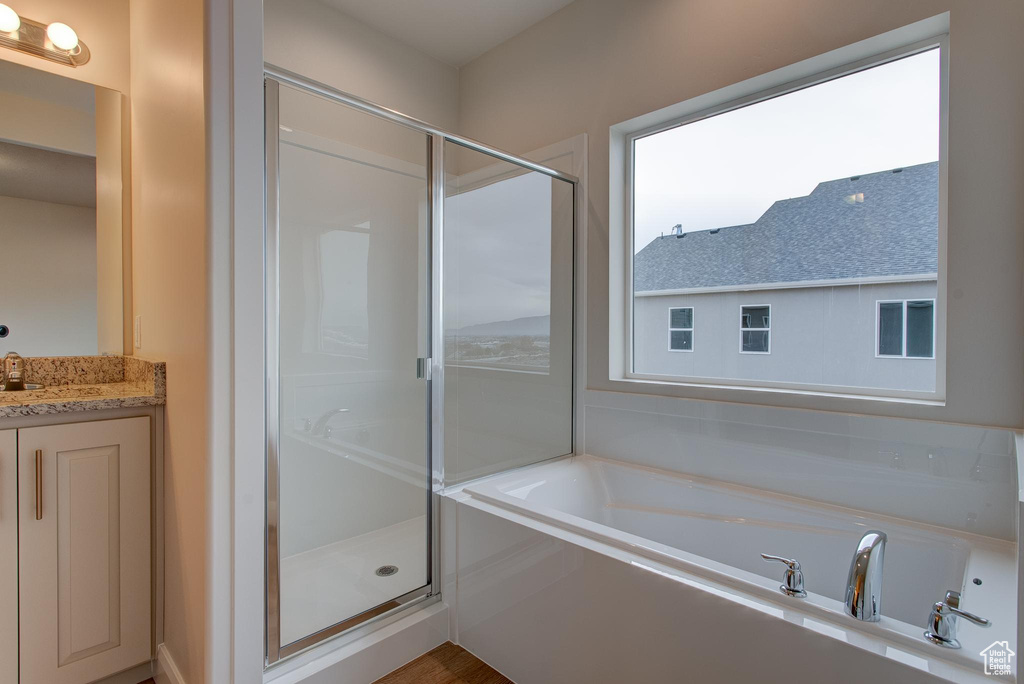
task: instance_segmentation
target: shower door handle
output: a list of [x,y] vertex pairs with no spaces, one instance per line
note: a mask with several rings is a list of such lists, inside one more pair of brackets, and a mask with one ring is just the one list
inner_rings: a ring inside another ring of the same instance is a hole
[[432,359],[428,357],[418,357],[416,364],[416,369],[417,379],[431,380],[431,363]]

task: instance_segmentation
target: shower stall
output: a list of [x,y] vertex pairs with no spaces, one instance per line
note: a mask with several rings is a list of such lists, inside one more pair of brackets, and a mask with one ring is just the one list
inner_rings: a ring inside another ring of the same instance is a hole
[[267,422],[266,661],[269,665],[336,635],[439,596],[437,497],[444,487],[574,451],[574,261],[577,179],[569,173],[510,155],[280,69],[268,67],[265,73]]

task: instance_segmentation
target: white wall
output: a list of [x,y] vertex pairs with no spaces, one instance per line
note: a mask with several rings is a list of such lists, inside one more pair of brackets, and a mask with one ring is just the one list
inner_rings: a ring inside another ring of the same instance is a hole
[[267,0],[264,4],[264,57],[267,62],[449,130],[455,130],[458,116],[458,70],[380,33],[337,10],[314,0]]
[[0,241],[7,256],[3,265],[4,295],[0,302],[0,323],[10,327],[11,334],[0,342],[0,357],[12,350],[29,357],[97,354],[97,251],[96,210],[92,208],[0,196]]
[[1010,540],[1015,540],[1016,459],[1011,432],[999,429],[718,402],[698,402],[658,396],[589,391],[585,393],[586,452],[593,455],[700,476],[827,503]]
[[[1024,426],[1024,358],[1019,349],[1024,330],[1024,311],[1020,304],[1024,259],[1024,207],[1015,199],[1024,180],[1024,84],[1016,68],[1024,59],[1019,33],[1024,26],[1024,6],[1019,3],[978,3],[967,0],[862,1],[855,5],[839,0],[786,0],[767,5],[753,0],[579,0],[463,67],[460,72],[460,133],[519,153],[582,132],[590,133],[589,226],[587,264],[587,386],[596,389],[800,407],[1012,427]],[[935,15],[950,10],[949,190],[947,403],[943,406],[662,385],[641,385],[608,378],[608,138],[611,125]]]

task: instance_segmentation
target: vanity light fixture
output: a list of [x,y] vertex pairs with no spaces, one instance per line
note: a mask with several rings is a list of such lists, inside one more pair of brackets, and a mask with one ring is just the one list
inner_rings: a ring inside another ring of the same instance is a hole
[[20,16],[9,6],[0,3],[0,46],[20,51],[38,57],[73,67],[77,67],[89,62],[90,52],[87,46],[79,40],[77,33],[69,25],[59,22],[53,22],[48,25]]

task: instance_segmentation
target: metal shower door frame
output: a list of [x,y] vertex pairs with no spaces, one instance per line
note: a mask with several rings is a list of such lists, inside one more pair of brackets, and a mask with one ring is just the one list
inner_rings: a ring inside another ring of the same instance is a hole
[[[431,599],[439,600],[441,589],[439,542],[440,494],[444,487],[444,335],[440,313],[443,309],[443,240],[445,185],[444,166],[445,142],[451,142],[510,163],[572,184],[574,198],[579,196],[579,178],[446,131],[409,116],[268,64],[264,69],[265,103],[265,235],[264,275],[265,285],[266,386],[265,405],[266,416],[265,627],[265,668],[334,636],[349,632],[370,621],[383,619],[412,609]],[[427,320],[429,335],[428,416],[424,416],[429,427],[427,509],[429,517],[428,561],[429,584],[287,645],[280,642],[280,556],[279,533],[280,518],[279,333],[279,172],[279,89],[282,84],[390,121],[428,135],[428,240],[430,293]],[[574,200],[573,223],[573,269],[578,241],[579,209]],[[572,363],[572,420],[574,436],[576,420],[576,361]],[[574,285],[572,351],[576,352],[575,306],[576,293]]]

